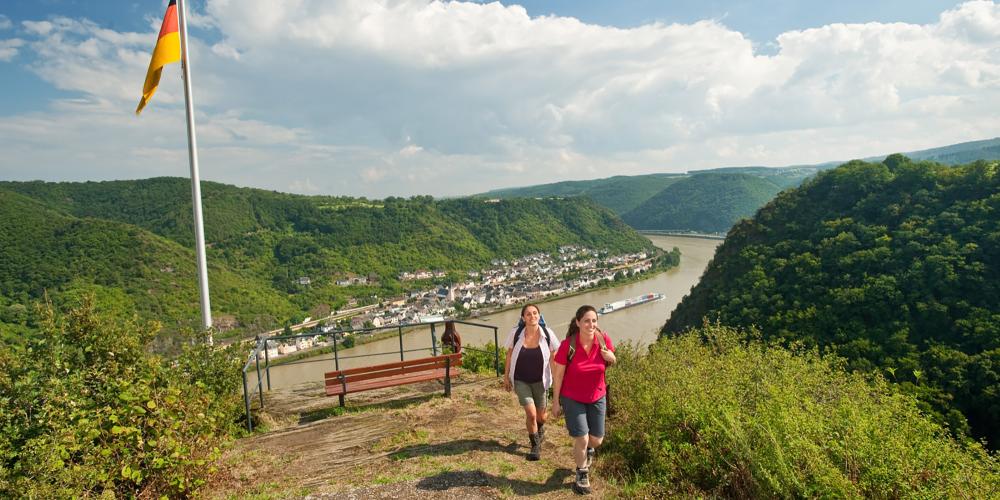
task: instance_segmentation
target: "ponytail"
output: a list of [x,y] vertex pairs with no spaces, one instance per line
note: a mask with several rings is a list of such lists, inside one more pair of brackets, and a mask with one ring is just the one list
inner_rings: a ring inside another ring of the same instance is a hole
[[593,311],[597,315],[597,310],[593,306],[585,305],[578,308],[574,317],[569,323],[568,332],[567,330],[566,339],[569,339],[570,337],[579,333],[579,326],[577,325],[577,321],[581,320],[587,312]]

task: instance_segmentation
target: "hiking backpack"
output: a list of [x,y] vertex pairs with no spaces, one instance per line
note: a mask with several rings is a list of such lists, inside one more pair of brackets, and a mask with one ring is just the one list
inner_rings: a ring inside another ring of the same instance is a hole
[[[551,352],[551,340],[549,335],[549,331],[546,325],[543,315],[540,315],[539,325],[544,333],[545,340]],[[514,336],[512,346],[516,344],[519,339],[521,334],[524,330],[526,326],[524,322],[523,318],[520,318],[518,323],[517,330]]]

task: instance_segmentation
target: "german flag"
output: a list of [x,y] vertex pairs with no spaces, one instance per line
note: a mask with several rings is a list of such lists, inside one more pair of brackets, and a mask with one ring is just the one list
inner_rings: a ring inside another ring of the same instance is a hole
[[158,86],[163,66],[181,60],[180,40],[178,30],[178,22],[176,0],[170,0],[166,10],[159,34],[152,56],[143,87],[143,93],[136,110],[136,115],[140,114],[155,92]]

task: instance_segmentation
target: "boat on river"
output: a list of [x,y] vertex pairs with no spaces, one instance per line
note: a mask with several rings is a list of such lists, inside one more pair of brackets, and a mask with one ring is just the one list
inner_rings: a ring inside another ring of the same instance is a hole
[[602,315],[607,314],[631,307],[663,299],[664,295],[660,293],[651,293],[606,304],[598,310],[598,314]]

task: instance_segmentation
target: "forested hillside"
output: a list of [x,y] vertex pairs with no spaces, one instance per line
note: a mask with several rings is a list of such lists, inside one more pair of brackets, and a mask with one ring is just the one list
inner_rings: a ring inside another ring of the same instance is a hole
[[493,190],[478,196],[489,198],[513,198],[586,196],[619,215],[629,211],[676,181],[684,178],[684,174],[668,174],[664,173],[632,176],[617,176],[601,179],[578,181],[568,181],[517,188]]
[[[577,244],[618,253],[654,249],[651,243],[619,220],[612,212],[586,199],[506,200],[496,203],[472,199],[436,201],[430,197],[367,199],[299,196],[204,182],[203,188],[206,237],[213,305],[216,315],[232,315],[242,325],[253,323],[279,325],[293,315],[303,316],[320,303],[336,308],[352,296],[386,296],[403,291],[396,278],[400,271],[431,269],[459,273],[489,265],[491,259],[515,257],[538,251],[555,251],[559,245]],[[75,183],[0,183],[0,228],[6,257],[0,265],[1,305],[8,323],[21,323],[30,302],[41,299],[46,291],[56,299],[78,288],[100,287],[122,296],[147,317],[164,320],[168,328],[184,318],[197,318],[197,293],[189,180],[176,178],[161,178],[148,180]],[[349,273],[376,277],[374,285],[344,289],[333,282]],[[310,285],[299,284],[299,277],[310,277]]]
[[747,174],[728,174],[706,173],[686,178],[671,185],[631,211],[621,216],[630,226],[639,229],[687,230],[710,233],[727,231],[741,218],[750,216],[779,192],[782,188],[764,178]]
[[967,418],[974,436],[986,437],[994,448],[1000,444],[1000,193],[999,163],[982,161],[953,168],[892,155],[882,163],[851,162],[817,176],[799,188],[783,192],[751,219],[734,226],[693,292],[682,301],[662,330],[666,335],[702,325],[703,318],[735,326],[758,326],[767,338],[827,347],[848,360],[850,366],[861,371],[877,370],[919,396],[931,410],[960,434]]
[[[107,305],[119,306],[162,321],[171,329],[196,324],[198,298],[193,250],[133,225],[114,221],[74,217],[48,209],[38,202],[8,191],[0,190],[0,245],[3,249],[3,259],[0,265],[0,323],[11,325],[26,325],[32,312],[31,303],[47,297],[58,305],[90,293],[97,293]],[[235,315],[248,324],[263,316],[283,319],[298,309],[285,296],[270,288],[268,280],[231,271],[227,263],[210,260],[209,275],[213,292],[213,304],[216,310]]]

